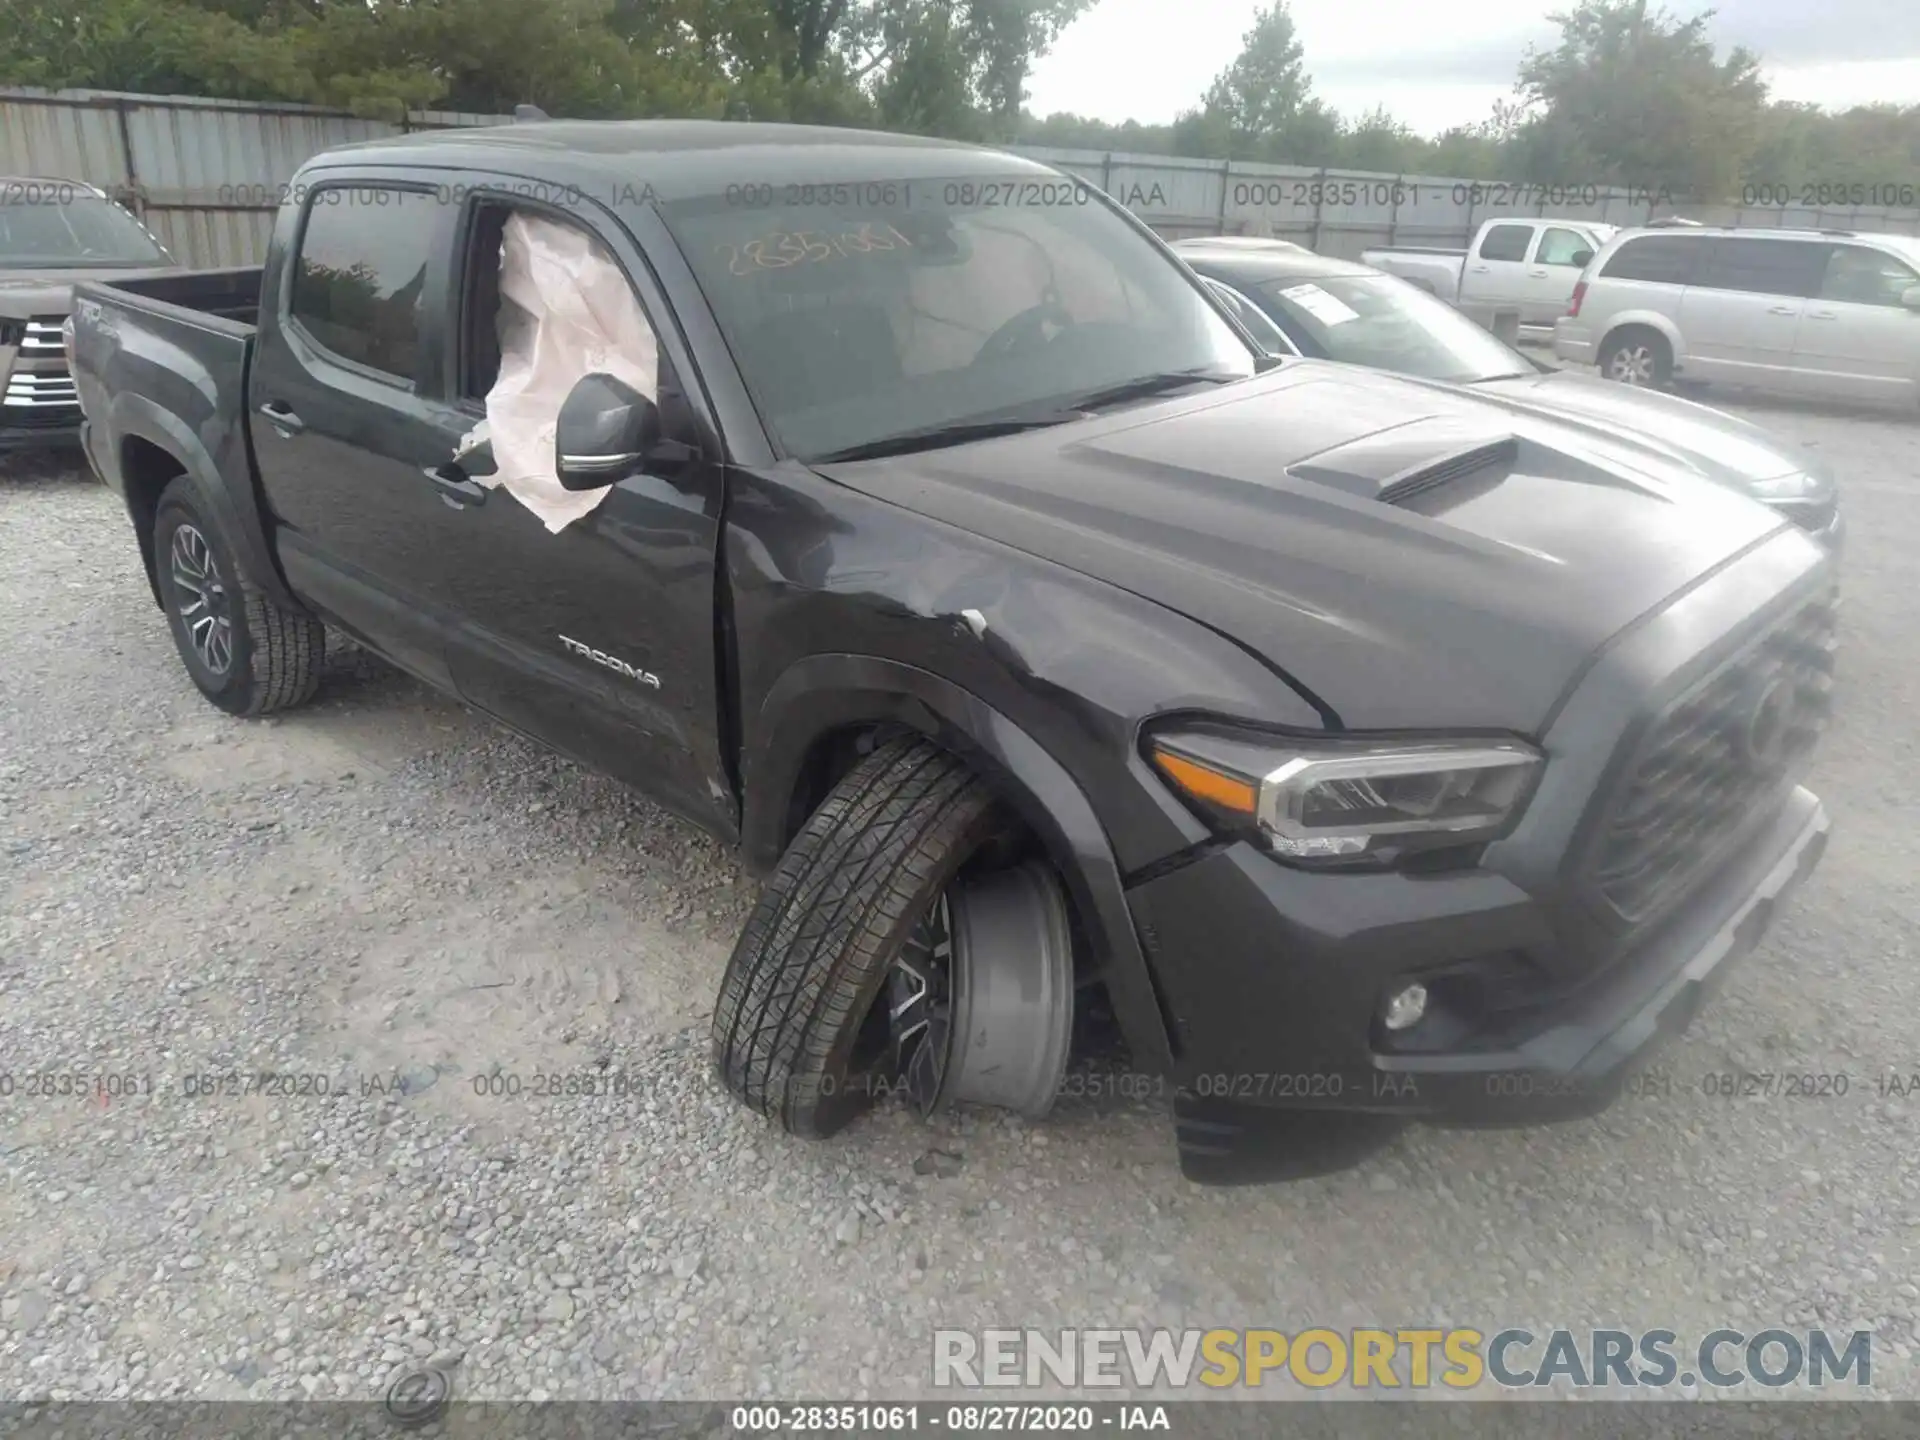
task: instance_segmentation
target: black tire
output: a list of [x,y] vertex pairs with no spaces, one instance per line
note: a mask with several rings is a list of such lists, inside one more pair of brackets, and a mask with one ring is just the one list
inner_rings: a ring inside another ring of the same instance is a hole
[[893,1078],[872,1063],[875,1002],[889,969],[910,934],[964,864],[1006,827],[988,788],[958,757],[916,737],[880,746],[842,779],[794,839],[767,883],[732,954],[717,1001],[712,1028],[714,1064],[731,1093],[796,1136],[825,1139],[867,1110]]
[[1665,338],[1656,331],[1642,327],[1628,327],[1608,336],[1598,357],[1597,368],[1603,378],[1630,385],[1664,391],[1671,388],[1673,360],[1672,350]]
[[[189,478],[182,476],[168,485],[157,506],[153,544],[158,589],[181,658],[194,684],[217,707],[237,716],[254,717],[298,705],[311,697],[317,687],[325,652],[325,626],[312,616],[283,608],[253,586],[241,571],[216,525],[206,516]],[[225,621],[225,646],[217,642],[219,621]],[[195,589],[195,562],[207,583]]]

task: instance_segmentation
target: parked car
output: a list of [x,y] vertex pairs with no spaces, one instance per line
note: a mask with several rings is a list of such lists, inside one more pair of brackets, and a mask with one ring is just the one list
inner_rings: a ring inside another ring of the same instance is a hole
[[74,443],[80,414],[66,356],[63,333],[74,283],[81,279],[151,274],[174,263],[141,222],[92,186],[59,178],[0,178],[0,452]]
[[1758,426],[1688,400],[1609,384],[1592,376],[1549,367],[1497,339],[1452,309],[1404,282],[1366,266],[1304,252],[1225,250],[1209,240],[1191,240],[1172,246],[1198,273],[1227,292],[1223,303],[1245,307],[1238,317],[1272,353],[1337,360],[1447,384],[1471,386],[1476,395],[1497,404],[1579,425],[1607,443],[1636,445],[1768,504],[1830,546],[1839,547],[1845,529],[1836,485],[1825,465]]
[[1597,364],[1604,377],[1627,384],[1661,389],[1678,380],[1733,384],[1780,393],[1911,407],[1920,399],[1920,240],[1905,236],[1823,231],[1745,230],[1705,227],[1631,231],[1617,237],[1595,256],[1555,329],[1554,352],[1564,360]]
[[1344,1163],[1417,1117],[1508,1122],[1604,1106],[1648,1047],[1684,1023],[1821,854],[1829,822],[1800,780],[1827,716],[1836,582],[1832,557],[1769,511],[1641,450],[1451,389],[1316,360],[1269,361],[1149,230],[1108,198],[1032,160],[918,137],[720,122],[547,123],[400,137],[317,156],[296,177],[261,270],[83,285],[73,336],[89,459],[125,501],[146,574],[192,683],[231,714],[283,710],[315,693],[326,622],[507,724],[636,785],[738,847],[767,882],[727,966],[712,1024],[714,1065],[735,1096],[798,1136],[829,1136],[885,1093],[925,1111],[957,1099],[1044,1114],[1064,1085],[1077,1020],[1111,1013],[1139,1075],[1162,1077],[1187,1174],[1208,1181],[1306,1173]]
[[1467,249],[1396,247],[1368,248],[1360,257],[1362,263],[1397,276],[1463,311],[1486,328],[1500,312],[1517,312],[1519,326],[1546,332],[1564,312],[1580,272],[1618,227],[1593,222],[1515,217],[1493,219],[1482,224]]

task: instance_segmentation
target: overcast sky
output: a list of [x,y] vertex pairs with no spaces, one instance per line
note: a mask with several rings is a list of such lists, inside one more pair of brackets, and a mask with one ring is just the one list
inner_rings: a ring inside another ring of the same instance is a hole
[[[1571,7],[1562,0],[1290,0],[1315,93],[1344,113],[1359,115],[1381,103],[1414,129],[1428,134],[1486,118],[1495,100],[1510,96],[1516,72],[1530,42],[1548,49],[1559,34],[1546,15]],[[1212,78],[1233,59],[1263,0],[1096,0],[1091,10],[1067,30],[1030,76],[1028,106],[1038,116],[1064,110],[1110,121],[1165,122],[1196,101]],[[1744,44],[1760,53],[1774,97],[1837,106],[1880,100],[1920,104],[1920,0],[1722,0],[1709,27],[1718,47]],[[1667,0],[1670,13],[1690,17],[1709,5]]]

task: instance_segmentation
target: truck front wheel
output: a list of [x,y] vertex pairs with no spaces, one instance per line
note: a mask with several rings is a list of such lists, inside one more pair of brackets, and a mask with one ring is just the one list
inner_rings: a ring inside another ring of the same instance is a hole
[[253,717],[300,704],[313,695],[324,659],[325,629],[316,618],[282,608],[246,581],[215,525],[205,516],[190,480],[183,476],[168,484],[155,513],[154,554],[159,592],[181,657],[192,681],[213,704],[234,715]]
[[986,784],[958,757],[920,738],[883,743],[842,779],[789,846],[750,916],[724,977],[712,1025],[714,1063],[726,1086],[741,1101],[801,1138],[829,1137],[885,1095],[903,1095],[924,1115],[953,1100],[997,1104],[1037,1118],[1051,1106],[1067,1064],[1072,1030],[1074,981],[1070,921],[1060,881],[1046,862],[1000,863],[1017,854],[1013,827]]

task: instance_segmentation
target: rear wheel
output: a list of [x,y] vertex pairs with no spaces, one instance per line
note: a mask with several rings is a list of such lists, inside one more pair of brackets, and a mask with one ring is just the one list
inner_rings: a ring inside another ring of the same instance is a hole
[[1645,329],[1628,329],[1608,338],[1598,361],[1599,372],[1605,378],[1635,387],[1668,389],[1672,378],[1672,351],[1666,340],[1656,332]]
[[316,618],[281,607],[246,580],[213,523],[206,517],[190,480],[183,476],[168,485],[157,506],[153,541],[158,588],[181,657],[192,681],[213,704],[237,716],[257,716],[303,703],[316,689],[325,650],[325,630]]
[[750,917],[723,979],[712,1030],[715,1067],[736,1097],[797,1136],[831,1136],[886,1094],[902,1094],[924,1115],[954,1100],[1003,1105],[1036,1117],[1050,1108],[1068,1059],[1073,1011],[1072,953],[1066,902],[1055,873],[1042,862],[1001,865],[1011,827],[986,785],[957,757],[915,737],[877,748],[839,783],[790,845]]

